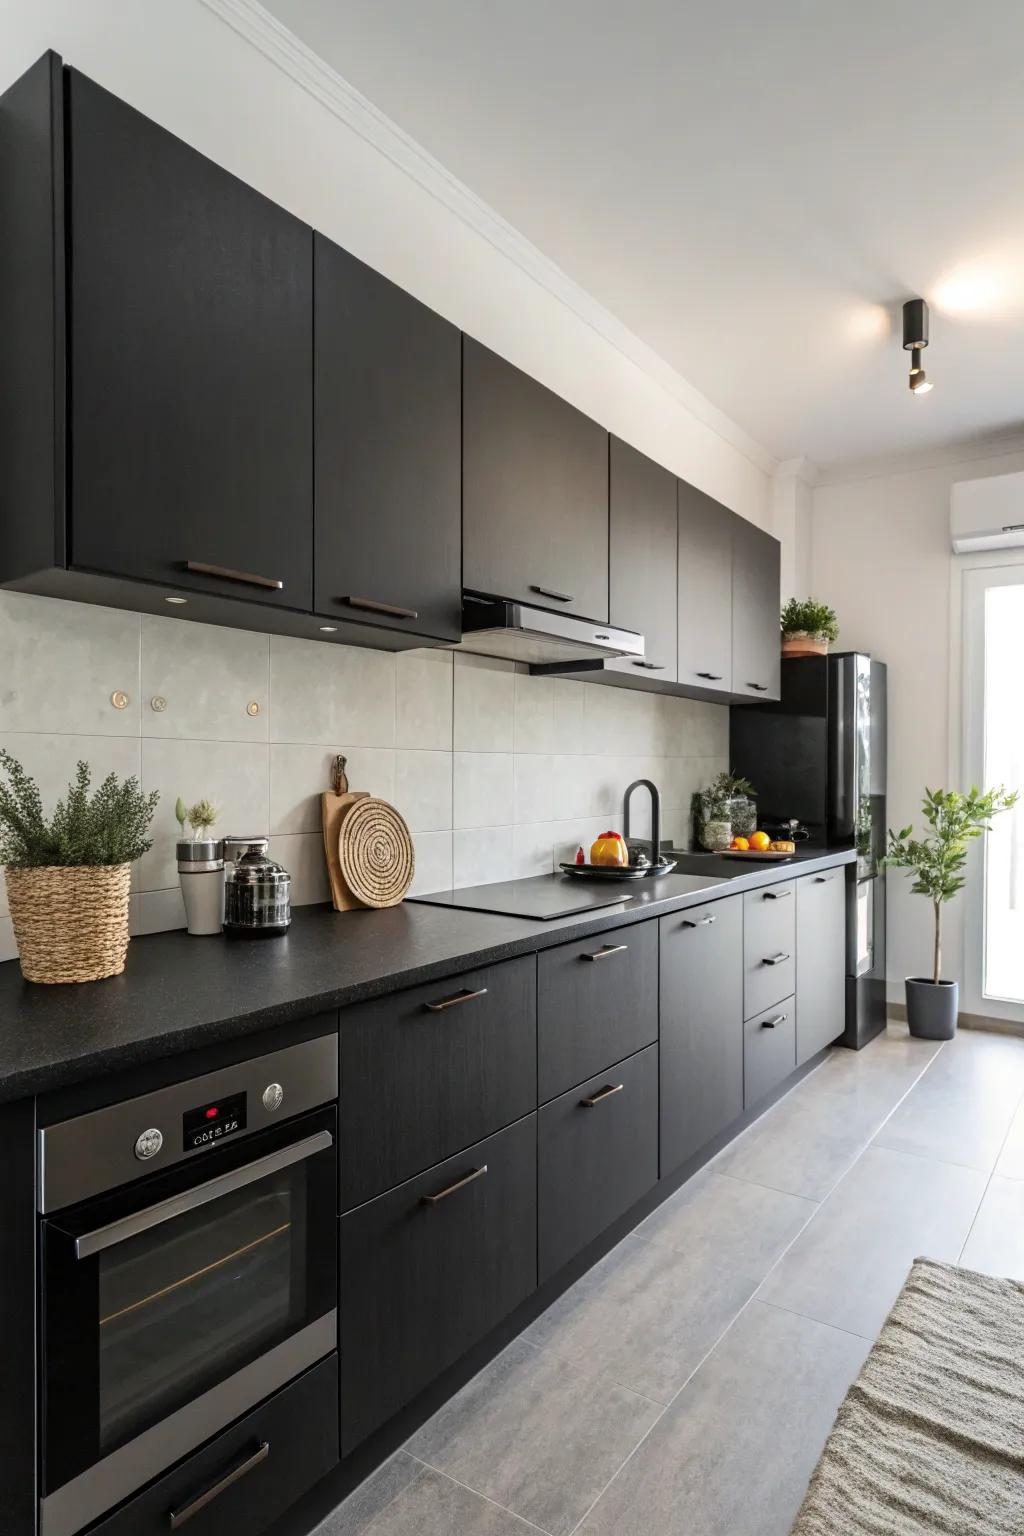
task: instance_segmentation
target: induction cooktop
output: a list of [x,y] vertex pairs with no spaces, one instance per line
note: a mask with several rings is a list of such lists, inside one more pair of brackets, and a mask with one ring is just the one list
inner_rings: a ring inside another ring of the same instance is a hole
[[656,879],[623,882],[614,886],[551,874],[409,896],[409,901],[543,921],[572,916],[614,906],[639,906],[664,897],[701,892],[728,883],[721,877],[702,877],[672,873]]

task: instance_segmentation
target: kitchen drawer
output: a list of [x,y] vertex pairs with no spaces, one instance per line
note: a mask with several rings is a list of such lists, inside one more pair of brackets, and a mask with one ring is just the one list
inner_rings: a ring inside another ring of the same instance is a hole
[[846,871],[840,866],[797,880],[797,956],[796,993],[798,1004],[797,1062],[801,1065],[840,1036],[845,1027],[846,950]]
[[[167,1536],[174,1514],[188,1536],[223,1536],[227,1532],[256,1536],[268,1529],[287,1508],[330,1471],[339,1459],[338,1406],[338,1356],[333,1353],[119,1508],[117,1512],[90,1529],[89,1536]],[[180,1518],[193,1505],[199,1506],[182,1523]]]
[[408,1402],[536,1289],[536,1114],[532,1115],[341,1218],[341,1259],[342,1453],[346,1454]]
[[340,1105],[339,1126],[341,1210],[352,1208],[531,1112],[536,1106],[536,957],[527,956],[346,1008],[340,1020]]
[[538,1077],[541,1104],[658,1039],[658,922],[648,921],[542,952],[538,957]]
[[538,1260],[541,1284],[656,1184],[658,1173],[658,1046],[654,1044],[544,1106],[538,1113]]
[[796,1068],[796,1012],[795,997],[791,996],[744,1023],[744,1108],[749,1109],[788,1077]]
[[796,937],[795,914],[795,881],[785,881],[744,894],[744,1017],[748,1019],[760,1014],[767,1008],[795,991],[795,951]]

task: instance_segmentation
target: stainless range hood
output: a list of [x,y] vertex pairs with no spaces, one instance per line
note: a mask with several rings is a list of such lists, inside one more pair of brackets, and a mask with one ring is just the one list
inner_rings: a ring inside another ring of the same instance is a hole
[[563,613],[555,613],[510,599],[494,598],[466,592],[463,598],[463,638],[460,645],[452,648],[472,653],[523,662],[533,666],[571,666],[576,663],[622,657],[642,659],[644,655],[644,637],[640,634]]

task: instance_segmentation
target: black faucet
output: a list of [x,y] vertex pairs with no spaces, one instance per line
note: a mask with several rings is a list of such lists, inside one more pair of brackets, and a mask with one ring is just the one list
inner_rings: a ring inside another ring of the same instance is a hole
[[645,787],[650,791],[652,811],[651,865],[656,866],[664,862],[661,850],[661,807],[660,794],[656,785],[650,779],[638,779],[629,785],[624,794],[623,811],[623,836],[628,848],[630,833],[630,804],[633,791],[640,787]]

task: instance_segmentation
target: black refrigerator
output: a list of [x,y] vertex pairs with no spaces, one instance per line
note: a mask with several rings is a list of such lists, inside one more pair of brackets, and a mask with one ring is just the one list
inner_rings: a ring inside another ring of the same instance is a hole
[[756,789],[759,824],[770,830],[796,818],[811,835],[803,847],[856,848],[857,861],[847,867],[847,928],[846,1026],[843,1043],[858,1050],[884,1028],[886,1019],[885,954],[885,871],[880,866],[886,839],[886,666],[863,653],[846,653],[783,659],[779,702],[733,706],[730,711],[730,770],[748,778]]

